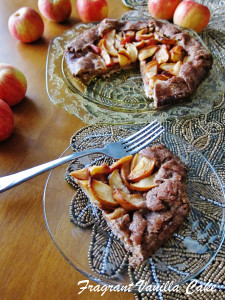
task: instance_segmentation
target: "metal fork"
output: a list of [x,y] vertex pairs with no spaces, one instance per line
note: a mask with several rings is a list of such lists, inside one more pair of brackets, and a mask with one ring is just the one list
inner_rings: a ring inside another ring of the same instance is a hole
[[105,147],[101,148],[90,149],[63,157],[57,159],[40,165],[17,173],[11,175],[5,176],[0,178],[0,192],[5,191],[19,184],[54,168],[72,160],[76,158],[84,156],[89,154],[98,153],[104,154],[113,158],[118,159],[128,155],[134,154],[142,149],[149,144],[161,134],[165,129],[155,120],[137,132],[117,142],[107,144]]

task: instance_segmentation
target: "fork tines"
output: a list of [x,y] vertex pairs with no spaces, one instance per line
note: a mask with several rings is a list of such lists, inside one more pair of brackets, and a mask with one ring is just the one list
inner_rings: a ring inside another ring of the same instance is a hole
[[137,132],[128,137],[124,139],[122,144],[126,149],[126,151],[130,154],[134,154],[139,151],[145,147],[158,137],[165,129],[161,126],[162,125],[156,121],[158,120],[155,120]]

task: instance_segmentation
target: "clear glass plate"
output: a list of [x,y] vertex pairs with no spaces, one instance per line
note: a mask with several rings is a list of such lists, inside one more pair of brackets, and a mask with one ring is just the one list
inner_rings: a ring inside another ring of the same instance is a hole
[[[184,283],[193,278],[207,267],[217,254],[224,240],[225,197],[220,179],[214,169],[204,156],[190,145],[181,139],[168,133],[164,133],[156,142],[164,143],[172,152],[179,156],[189,168],[187,191],[191,206],[191,211],[188,218],[177,233],[153,256],[136,269],[129,267],[127,263],[128,254],[124,249],[122,243],[115,238],[101,216],[101,212],[93,207],[83,192],[76,185],[69,174],[72,170],[83,167],[89,164],[98,164],[109,159],[99,155],[91,155],[71,162],[68,168],[61,166],[51,172],[46,183],[44,195],[44,211],[47,228],[57,248],[72,266],[89,278],[101,284],[118,285],[124,286],[133,283],[133,292],[137,291],[136,283],[142,279],[148,284],[164,284],[169,281],[175,285]],[[106,125],[84,127],[72,137],[71,142],[73,151],[79,151],[89,148],[101,147],[108,143],[121,139],[139,129],[139,125],[110,126]],[[71,148],[65,151],[62,155],[71,154]]]
[[[87,24],[80,24],[67,31],[61,36],[54,39],[49,46],[46,75],[47,85],[47,90],[49,97],[54,104],[64,107],[66,110],[82,119],[85,122],[89,124],[103,123],[108,124],[127,124],[148,122],[156,118],[161,121],[168,119],[187,117],[191,117],[212,111],[212,109],[216,100],[224,93],[225,87],[225,76],[220,64],[215,58],[214,63],[209,76],[204,80],[195,93],[189,100],[179,104],[159,109],[154,109],[152,101],[146,98],[144,93],[142,80],[138,68],[115,73],[105,78],[101,77],[97,77],[87,83],[79,79],[75,79],[68,70],[64,58],[64,50],[67,44],[82,32],[94,26],[93,22]],[[140,11],[130,11],[124,15],[122,19],[129,20],[149,19],[150,15],[144,11],[141,15]],[[192,31],[186,30],[190,33],[203,43],[200,37]]]

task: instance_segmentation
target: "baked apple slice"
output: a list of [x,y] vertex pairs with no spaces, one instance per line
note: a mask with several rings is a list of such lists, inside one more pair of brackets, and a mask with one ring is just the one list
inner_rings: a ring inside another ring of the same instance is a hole
[[103,164],[99,166],[95,165],[88,168],[88,170],[91,177],[92,175],[92,177],[99,174],[109,174],[110,172],[110,167],[105,163],[103,163]]
[[76,170],[70,173],[71,176],[76,179],[81,180],[88,180],[89,178],[89,172],[88,168],[82,168],[84,169]]
[[130,43],[127,43],[126,45],[127,51],[129,55],[130,59],[132,63],[137,61],[138,53],[137,49],[134,44]]
[[140,156],[140,159],[137,160],[137,164],[135,166],[131,171],[127,178],[129,181],[133,181],[135,182],[140,180],[152,174],[155,166],[155,160],[145,156]]
[[120,168],[124,163],[129,162],[133,159],[133,155],[130,155],[123,157],[115,162],[110,166],[109,165],[110,169],[110,173],[111,172],[116,169]]
[[138,57],[140,61],[142,61],[148,58],[153,56],[159,48],[159,46],[157,45],[149,45],[151,46],[144,47],[144,48],[140,50]]
[[120,168],[120,175],[123,183],[129,190],[130,186],[127,180],[127,176],[129,175],[130,171],[130,161],[126,161],[128,162],[123,163]]
[[101,52],[103,50],[108,54],[109,54],[108,51],[106,43],[106,38],[102,38],[99,42],[97,46],[100,50],[101,48]]
[[174,47],[170,50],[170,59],[171,61],[177,63],[175,62],[182,61],[185,55],[185,52],[182,46],[178,45]]
[[158,73],[158,67],[159,65],[157,61],[152,61],[148,62],[145,66],[144,65],[143,72],[148,79],[150,79]]
[[124,32],[124,36],[125,38],[129,37],[134,40],[135,38],[135,34],[137,33],[133,30],[129,30]]
[[163,37],[165,38],[161,38],[159,39],[160,43],[164,44],[165,45],[176,45],[177,43],[178,42],[174,39],[170,39],[168,38]]
[[137,191],[141,191],[144,192],[149,190],[159,185],[155,183],[155,177],[157,174],[157,172],[155,172],[155,173],[149,176],[144,178],[137,182],[131,183],[130,184],[130,188]]
[[99,208],[107,210],[111,210],[119,206],[119,203],[113,199],[113,191],[111,187],[109,185],[97,180],[90,178],[89,181],[89,187],[93,198],[97,200],[97,204]]
[[183,62],[179,61],[176,63],[164,63],[160,65],[160,69],[161,69],[170,73],[170,74],[178,76],[182,63]]
[[126,212],[124,208],[120,207],[117,208],[112,212],[103,211],[105,212],[103,213],[106,220],[114,220],[119,218],[126,214]]
[[102,51],[102,49],[106,50],[106,39],[102,38],[98,43],[97,47],[101,49]]
[[177,44],[177,41],[174,39],[169,38],[165,37],[162,33],[156,32],[154,34],[154,38],[158,40],[161,44],[170,45],[168,46],[175,45]]
[[179,61],[171,68],[169,72],[173,75],[178,76],[179,74],[182,63],[183,62]]
[[129,190],[128,189],[123,183],[122,179],[119,173],[119,169],[116,169],[110,174],[109,179],[109,184],[113,190],[118,189],[124,192],[125,193],[130,194]]
[[125,31],[124,36],[121,42],[121,45],[125,45],[125,44],[133,42],[135,39],[135,31],[130,30],[126,32]]
[[112,62],[112,60],[110,56],[106,50],[102,49],[101,51],[101,55],[105,62],[106,66],[107,67],[111,66]]
[[94,196],[91,191],[91,190],[89,186],[89,180],[80,180],[76,179],[76,182],[83,190],[92,203],[98,206],[99,206],[99,202]]
[[145,41],[146,46],[153,45],[158,45],[159,43],[159,41],[154,38],[150,38],[152,39],[146,40]]
[[115,189],[113,192],[113,196],[114,198],[120,205],[122,207],[127,211],[135,211],[144,206],[144,199],[142,194],[128,194],[118,189]]
[[123,43],[124,38],[119,34],[116,34],[115,37],[115,47],[118,51],[121,47],[121,46]]
[[145,40],[149,40],[149,39],[154,37],[154,34],[151,32],[149,33],[147,28],[144,28],[136,32],[135,40],[138,41]]
[[112,60],[113,64],[119,64],[119,57],[118,56],[116,57],[112,57]]
[[161,45],[159,49],[158,47],[158,51],[156,51],[155,56],[154,54],[153,60],[155,60],[160,64],[168,62],[170,58],[170,54],[166,46],[167,45]]
[[131,62],[131,58],[129,54],[126,49],[123,48],[119,49],[118,54],[118,55],[120,67],[123,67],[130,64]]
[[141,155],[140,157],[139,153],[136,153],[133,158],[130,165],[130,170],[132,171],[135,167],[140,159]]
[[159,66],[161,70],[163,70],[169,72],[171,68],[172,69],[175,65],[177,63],[161,63],[163,64],[159,64],[161,65]]
[[143,48],[147,46],[146,43],[146,41],[144,40],[140,40],[142,41],[136,42],[131,43],[138,49],[136,50],[141,50]]
[[162,81],[166,81],[170,78],[172,77],[170,76],[169,76],[161,74],[158,74],[154,76],[149,80],[149,85],[151,89],[153,89],[155,84],[156,84]]
[[115,46],[115,42],[116,30],[112,30],[110,31],[106,34],[104,38],[105,38],[105,49],[109,54],[109,55],[117,57],[118,54],[116,49]]

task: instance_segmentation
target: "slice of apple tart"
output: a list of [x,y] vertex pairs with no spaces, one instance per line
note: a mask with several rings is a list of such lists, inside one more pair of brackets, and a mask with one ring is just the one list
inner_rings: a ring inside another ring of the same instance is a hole
[[190,207],[186,192],[186,186],[187,168],[177,156],[176,156],[163,145],[159,145],[142,149],[137,155],[124,157],[117,161],[110,166],[104,163],[100,166],[93,166],[80,170],[73,171],[71,174],[78,185],[82,188],[93,204],[102,210],[103,216],[114,235],[122,241],[126,250],[131,254],[129,261],[130,265],[134,267],[141,264],[142,262],[156,252],[180,227],[189,213]]
[[184,32],[173,25],[152,19],[148,21],[136,22],[130,22],[111,19],[105,19],[99,24],[87,30],[83,33],[75,38],[66,48],[65,53],[65,58],[70,71],[74,76],[85,77],[106,74],[126,68],[130,68],[139,63],[141,73],[143,80],[145,93],[148,98],[153,99],[155,108],[179,102],[180,100],[193,94],[196,89],[203,79],[207,76],[213,61],[212,56],[206,48],[195,38],[189,34]]

